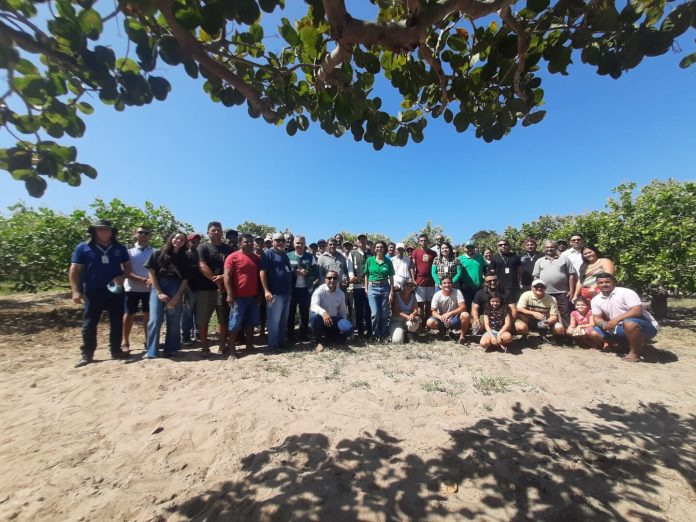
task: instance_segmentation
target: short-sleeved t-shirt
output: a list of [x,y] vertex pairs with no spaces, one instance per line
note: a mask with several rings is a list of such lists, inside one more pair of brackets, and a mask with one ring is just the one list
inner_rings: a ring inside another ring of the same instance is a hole
[[[128,251],[131,263],[131,272],[137,276],[147,278],[149,274],[147,268],[144,267],[144,264],[151,255],[154,250],[152,247],[141,247],[137,245],[127,250]],[[150,292],[150,288],[144,283],[127,277],[124,283],[124,290],[127,292]]]
[[[602,316],[611,320],[625,313],[631,308],[640,305],[642,308],[642,303],[638,294],[634,291],[628,288],[622,287],[615,287],[609,296],[605,296],[601,293],[597,294],[591,301],[591,308],[593,316]],[[643,318],[651,322],[656,327],[659,325],[652,315],[643,308]]]
[[270,293],[277,295],[289,295],[292,290],[292,271],[289,259],[285,252],[279,252],[272,248],[269,248],[264,251],[260,259],[260,270],[266,271]]
[[555,315],[558,316],[558,310],[556,301],[554,297],[546,293],[543,298],[538,300],[535,296],[532,290],[525,292],[521,295],[517,304],[518,309],[520,308],[524,308],[530,311],[542,313],[545,318]]
[[188,261],[184,252],[170,256],[164,256],[161,250],[155,250],[150,257],[145,263],[144,266],[149,269],[154,270],[158,279],[162,279],[187,280],[189,276],[189,270]]
[[364,269],[364,274],[368,276],[368,281],[374,282],[388,280],[389,276],[394,276],[395,272],[391,259],[385,258],[381,264],[377,260],[375,256],[367,258],[365,262]]
[[416,278],[415,282],[417,286],[426,287],[431,287],[436,285],[432,276],[432,265],[437,255],[436,252],[431,249],[418,248],[411,253],[412,266],[415,270]]
[[448,297],[444,294],[442,290],[436,292],[431,301],[431,309],[437,310],[439,314],[444,314],[456,309],[460,304],[465,301],[463,294],[459,289],[453,289]]
[[485,260],[482,255],[476,253],[473,257],[469,257],[465,254],[458,257],[463,268],[463,272],[459,282],[461,286],[470,289],[475,289],[479,288],[483,285],[484,275],[488,269]]
[[569,288],[569,279],[570,275],[575,274],[575,270],[569,258],[565,257],[558,257],[554,258],[542,257],[536,261],[533,272],[533,277],[541,279],[546,285],[546,292],[552,294],[568,292]]
[[[204,243],[199,245],[197,249],[199,260],[205,262],[215,276],[224,274],[224,263],[227,256],[233,253],[233,248],[228,244],[223,242],[217,245],[210,243]],[[203,275],[204,281],[202,281],[205,290],[215,290],[218,288],[215,283]]]
[[71,258],[71,263],[83,265],[82,281],[83,289],[106,289],[107,286],[114,278],[123,274],[122,264],[129,261],[129,255],[127,249],[122,244],[114,243],[107,247],[103,247],[93,242],[83,242],[77,246]]
[[253,297],[259,294],[259,273],[260,257],[253,253],[247,254],[240,250],[229,255],[225,260],[224,267],[232,272],[232,284],[235,297]]
[[[483,289],[478,290],[474,296],[473,301],[474,304],[478,305],[479,313],[483,314],[484,311],[489,303],[490,293],[486,291],[486,288],[481,288]],[[496,291],[501,297],[504,305],[516,304],[511,302],[510,293],[505,290],[497,289]]]
[[519,283],[517,271],[519,266],[521,266],[521,261],[519,256],[511,252],[511,253],[504,255],[500,253],[493,255],[489,268],[497,274],[499,281],[498,286],[504,289],[517,291],[519,288]]
[[189,287],[191,291],[207,290],[209,286],[210,280],[202,274],[199,265],[199,257],[196,249],[188,249],[186,255],[189,266]]

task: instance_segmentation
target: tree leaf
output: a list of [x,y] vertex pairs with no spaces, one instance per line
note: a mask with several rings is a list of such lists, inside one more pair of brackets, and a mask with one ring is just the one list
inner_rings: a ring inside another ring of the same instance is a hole
[[100,14],[95,9],[87,9],[82,11],[81,11],[78,17],[78,23],[80,28],[87,37],[93,40],[98,40],[99,37],[103,29],[103,25]]

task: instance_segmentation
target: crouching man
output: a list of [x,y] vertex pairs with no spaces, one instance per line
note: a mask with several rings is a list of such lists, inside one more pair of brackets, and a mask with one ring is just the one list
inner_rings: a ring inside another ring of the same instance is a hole
[[344,292],[338,288],[338,272],[329,269],[324,276],[324,284],[320,285],[312,294],[310,310],[310,323],[316,342],[316,352],[324,351],[324,343],[331,339],[338,339],[346,344],[354,328],[348,319],[348,311]]
[[658,324],[649,312],[644,309],[640,298],[636,292],[628,288],[616,286],[616,279],[611,273],[599,273],[596,277],[596,283],[601,292],[590,301],[594,320],[597,325],[588,335],[593,346],[599,349],[607,346],[608,342],[625,340],[628,344],[629,352],[623,360],[631,362],[639,362],[645,342],[656,335]]
[[559,313],[557,303],[554,297],[546,294],[546,284],[540,279],[535,279],[532,283],[532,290],[525,292],[521,295],[517,304],[517,310],[518,314],[515,323],[515,329],[516,333],[526,335],[530,330],[534,330],[542,334],[551,333],[557,336],[563,336],[565,332],[562,324],[559,320]]
[[431,317],[427,320],[426,325],[428,329],[435,330],[443,337],[448,330],[462,329],[459,338],[459,342],[463,344],[471,322],[470,316],[466,309],[466,303],[462,292],[458,289],[454,289],[451,277],[446,276],[441,279],[441,289],[433,296],[431,304]]

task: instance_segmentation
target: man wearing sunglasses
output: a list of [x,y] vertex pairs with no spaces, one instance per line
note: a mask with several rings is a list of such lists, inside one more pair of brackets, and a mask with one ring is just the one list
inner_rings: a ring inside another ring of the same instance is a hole
[[338,288],[339,274],[333,270],[328,270],[324,277],[324,284],[320,285],[312,294],[310,310],[311,309],[310,322],[316,343],[316,351],[321,353],[324,349],[324,344],[330,339],[339,339],[346,343],[353,329],[352,325],[348,320],[348,310],[344,293]]
[[147,344],[147,327],[149,316],[149,303],[151,286],[148,270],[144,265],[154,251],[150,245],[151,233],[150,228],[142,226],[136,229],[134,236],[136,242],[133,248],[128,250],[131,261],[131,271],[124,283],[125,297],[125,313],[123,319],[123,343],[121,349],[124,353],[130,353],[130,336],[138,308],[141,307],[143,316],[143,327],[145,338],[145,344]]
[[522,270],[521,258],[515,253],[511,251],[510,244],[507,239],[501,238],[497,244],[499,252],[492,256],[491,262],[489,268],[497,274],[499,282],[498,283],[499,288],[508,292],[512,301],[516,301],[520,294],[520,277]]

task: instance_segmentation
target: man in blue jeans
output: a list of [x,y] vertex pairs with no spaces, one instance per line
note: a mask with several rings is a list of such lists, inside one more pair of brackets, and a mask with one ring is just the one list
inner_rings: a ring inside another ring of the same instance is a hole
[[339,275],[336,271],[328,270],[324,277],[324,284],[320,285],[312,294],[310,310],[311,310],[310,323],[317,344],[315,348],[317,352],[323,351],[326,340],[330,338],[337,338],[346,342],[354,329],[348,318],[348,310],[345,299],[345,294],[338,286]]
[[614,340],[627,340],[629,351],[624,360],[631,362],[639,362],[645,342],[656,335],[658,324],[649,312],[644,309],[640,298],[636,292],[630,289],[616,286],[616,280],[613,274],[599,273],[596,277],[596,283],[601,291],[591,301],[592,315],[597,326],[590,332],[589,337],[597,349],[607,348],[607,342]]
[[116,240],[116,230],[108,220],[98,220],[88,228],[88,233],[91,237],[90,241],[79,243],[72,256],[69,272],[69,280],[72,291],[72,298],[75,303],[84,305],[82,336],[81,357],[75,367],[82,367],[92,362],[97,345],[97,326],[103,311],[108,311],[110,326],[109,344],[112,359],[125,358],[129,355],[121,351],[122,332],[124,309],[124,296],[121,286],[125,278],[130,274],[131,266],[127,249]]
[[292,270],[289,258],[285,250],[286,239],[282,233],[274,233],[272,237],[272,247],[264,251],[261,256],[260,267],[260,277],[266,303],[268,331],[268,345],[272,352],[285,345],[287,334],[287,326],[292,285]]

